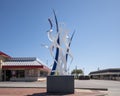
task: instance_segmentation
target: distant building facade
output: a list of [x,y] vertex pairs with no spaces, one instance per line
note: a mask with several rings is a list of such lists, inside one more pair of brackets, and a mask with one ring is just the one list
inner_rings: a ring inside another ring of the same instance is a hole
[[110,68],[112,69],[107,69],[96,71],[90,72],[89,75],[91,79],[95,79],[108,80],[119,80],[120,82],[120,68]]
[[50,69],[46,66],[40,61],[37,58],[33,57],[14,57],[16,58],[11,57],[6,54],[2,52],[0,52],[0,81],[39,81],[40,78],[46,76],[50,73]]

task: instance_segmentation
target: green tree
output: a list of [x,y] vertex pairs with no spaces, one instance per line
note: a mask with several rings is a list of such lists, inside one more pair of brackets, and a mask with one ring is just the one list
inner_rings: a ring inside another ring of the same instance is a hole
[[80,75],[78,74],[83,74],[83,70],[81,69],[73,69],[71,73],[71,74],[75,74]]
[[77,79],[79,75],[84,73],[82,69],[73,69],[71,73],[72,74],[74,75],[76,79]]

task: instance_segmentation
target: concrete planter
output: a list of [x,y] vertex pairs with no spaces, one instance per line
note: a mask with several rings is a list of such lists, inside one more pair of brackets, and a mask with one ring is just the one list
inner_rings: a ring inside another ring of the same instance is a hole
[[48,76],[47,79],[47,93],[74,93],[74,76],[70,76],[68,75],[66,76]]

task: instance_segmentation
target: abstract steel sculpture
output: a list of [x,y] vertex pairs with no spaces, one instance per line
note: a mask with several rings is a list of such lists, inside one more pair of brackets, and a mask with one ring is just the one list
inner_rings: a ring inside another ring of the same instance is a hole
[[[55,21],[56,28],[56,32],[53,31],[53,26],[54,28],[52,20],[49,18],[48,20],[50,24],[50,28],[47,32],[48,38],[51,43],[49,47],[48,47],[50,51],[51,56],[53,57],[54,61],[51,73],[49,74],[51,75],[55,75],[57,73],[59,75],[67,75],[68,73],[67,64],[68,56],[72,57],[71,58],[71,63],[73,59],[73,57],[70,50],[71,41],[72,41],[75,31],[73,33],[71,37],[70,38],[68,33],[70,32],[64,30],[63,28],[59,27],[59,26],[56,15],[54,10],[53,10]],[[55,52],[55,56],[54,54]]]

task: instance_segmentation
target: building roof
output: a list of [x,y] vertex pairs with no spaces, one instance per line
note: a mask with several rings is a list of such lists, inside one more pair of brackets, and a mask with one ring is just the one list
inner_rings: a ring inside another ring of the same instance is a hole
[[22,62],[35,61],[38,59],[34,57],[15,57],[13,58],[9,58],[4,62]]
[[37,58],[33,57],[17,57],[15,58],[9,58],[4,62],[2,64],[2,68],[41,68],[49,70],[49,68],[42,64]]
[[0,52],[0,56],[7,57],[8,58],[12,58],[10,56],[6,54],[1,51]]
[[93,74],[104,73],[109,73],[116,72],[120,72],[120,68],[108,68],[110,69],[106,69],[95,71],[90,72],[89,74]]

